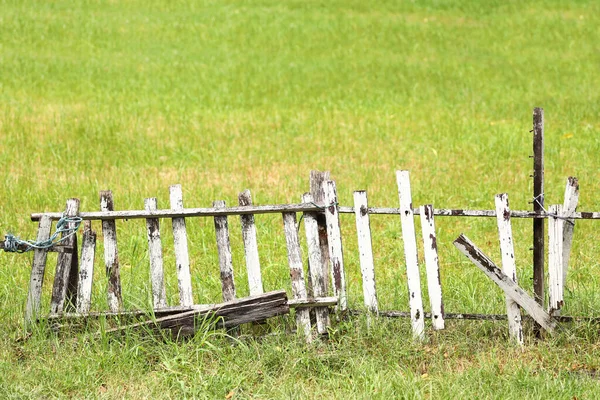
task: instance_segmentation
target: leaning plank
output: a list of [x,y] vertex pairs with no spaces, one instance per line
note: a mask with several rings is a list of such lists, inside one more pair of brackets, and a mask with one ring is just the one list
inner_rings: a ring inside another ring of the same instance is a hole
[[[321,274],[324,280],[324,286],[325,288],[329,287],[329,271],[330,261],[328,235],[326,217],[322,209],[320,209],[315,213],[317,222],[320,250],[320,255],[321,259],[320,263],[322,271]],[[310,175],[310,194],[313,198],[309,201],[303,200],[304,202],[312,205],[317,204],[326,204],[325,193],[323,187],[323,183],[330,180],[330,171],[323,171],[311,170]],[[309,268],[310,276],[310,283],[312,283],[312,268]],[[311,288],[309,286],[309,294]]]
[[374,313],[378,313],[378,304],[375,281],[375,275],[373,253],[369,214],[367,210],[368,206],[367,191],[355,191],[353,195],[354,197],[354,206],[358,240],[359,256],[363,287],[363,292],[364,304],[367,309]]
[[[516,266],[509,206],[508,195],[504,193],[495,196],[495,203],[502,261],[502,269],[505,274],[517,284],[518,283],[516,271]],[[523,346],[523,334],[520,309],[517,303],[507,294],[506,299],[507,314],[510,339]]]
[[[255,224],[254,215],[240,215],[241,222],[242,234],[244,245],[245,256],[250,295],[256,295],[264,292],[263,288],[257,242],[257,233]],[[252,198],[249,190],[246,190],[238,195],[238,200],[241,207],[252,206]]]
[[428,291],[429,295],[431,311],[432,325],[435,330],[441,330],[445,328],[444,315],[444,309],[443,305],[438,252],[433,211],[433,206],[431,204],[420,207],[420,216],[422,231],[422,235],[424,246],[424,255],[426,266]]
[[327,227],[327,233],[329,245],[329,251],[334,295],[339,298],[338,309],[343,312],[347,309],[347,300],[346,287],[342,241],[338,209],[338,203],[336,185],[334,181],[327,181],[323,183],[323,190],[325,193],[325,204],[326,208],[325,212]]
[[401,214],[400,214],[404,247],[407,275],[409,295],[409,304],[412,316],[411,320],[413,333],[413,337],[417,339],[424,339],[424,323],[422,297],[421,292],[416,240],[413,214],[412,207],[412,198],[408,171],[397,171],[396,174]]
[[[42,287],[44,278],[47,258],[47,252],[43,249],[35,249],[33,259],[32,269],[30,278],[30,282],[26,308],[25,319],[27,323],[31,323],[35,321],[39,313],[40,309]],[[44,216],[40,219],[37,236],[37,241],[39,242],[47,240],[50,236],[51,226],[52,223],[50,217]]]
[[92,284],[93,280],[96,239],[96,233],[91,228],[91,221],[85,221],[83,238],[82,240],[81,261],[79,275],[78,289],[76,311],[83,314],[88,313],[90,309],[91,303]]
[[105,331],[109,333],[146,327],[152,329],[158,328],[170,330],[175,335],[193,334],[200,327],[219,327],[230,328],[245,323],[261,321],[279,315],[287,314],[289,310],[285,291],[281,290],[212,305],[206,306],[183,312],[112,329]]
[[[294,299],[307,299],[307,293],[304,279],[303,266],[299,241],[298,234],[296,227],[296,213],[282,213],[283,219],[284,229],[286,240],[291,281],[292,285],[292,292]],[[296,310],[296,320],[298,332],[302,332],[307,342],[311,342],[311,326],[309,310],[305,308]]]
[[[219,216],[214,218],[215,229],[219,260],[221,282],[222,284],[222,295],[225,302],[234,300],[236,296],[234,280],[232,256],[229,236],[228,221],[226,216]],[[218,208],[225,208],[225,202],[220,200],[213,202],[213,207]]]
[[[155,218],[148,218],[146,221],[148,244],[149,248],[150,274],[153,301],[153,305],[155,309],[167,306],[166,297],[166,291],[164,283],[164,275],[163,262],[162,245],[160,235],[159,219]],[[157,206],[157,202],[156,198],[147,198],[145,201],[145,208],[150,211],[155,210]]]
[[454,245],[466,256],[509,296],[516,302],[543,328],[548,332],[552,332],[556,326],[556,321],[530,296],[523,290],[509,277],[505,274],[472,242],[462,234],[454,241]]
[[[184,218],[173,218],[172,223],[177,274],[180,303],[183,306],[189,306],[193,304],[193,299],[190,269],[190,265],[187,238],[186,222]],[[183,202],[181,185],[172,185],[170,188],[170,205],[172,209],[177,210],[183,209]]]
[[571,250],[574,231],[575,221],[573,217],[575,214],[578,203],[579,191],[578,179],[574,177],[568,177],[566,187],[563,208],[563,217],[568,218],[563,225],[563,287],[566,286],[566,281]]
[[[107,298],[109,309],[114,312],[122,309],[122,299],[119,262],[116,229],[116,224],[114,220],[106,220],[102,222],[102,231],[104,239],[104,259],[106,274],[108,278]],[[100,206],[102,212],[114,212],[114,207],[113,196],[111,190],[100,191]]]
[[[77,288],[78,271],[77,238],[76,234],[71,234],[63,243],[74,248],[74,253],[59,253],[58,258],[51,300],[51,313],[59,313],[65,311],[65,308],[69,308],[75,305],[76,292]],[[65,215],[69,217],[77,216],[79,209],[79,199],[72,198],[67,200]],[[69,227],[74,227],[73,223],[69,223]],[[75,277],[71,276],[75,273]]]
[[[304,224],[307,243],[309,271],[310,271],[309,277],[312,283],[313,293],[315,297],[327,296],[327,272],[321,267],[322,255],[319,236],[318,215],[313,212],[306,212],[304,215]],[[329,314],[329,309],[326,307],[320,307],[315,309],[317,330],[318,334],[324,334],[328,333],[327,329],[330,325]],[[305,193],[302,200],[307,203],[313,202],[313,198],[309,193]]]
[[[552,315],[558,315],[563,304],[563,230],[564,220],[561,218],[551,217],[548,221],[549,247],[548,262],[548,271],[549,299],[548,312]],[[552,205],[548,208],[550,213],[558,216],[562,215],[562,205]]]

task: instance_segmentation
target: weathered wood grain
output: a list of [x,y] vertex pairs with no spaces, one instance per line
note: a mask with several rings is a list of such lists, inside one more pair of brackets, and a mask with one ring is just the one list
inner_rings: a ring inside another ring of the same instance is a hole
[[[535,108],[533,112],[533,206],[534,212],[540,212],[544,210],[544,113],[542,108]],[[533,219],[533,282],[535,297],[538,303],[543,307],[544,303],[544,287],[545,279],[544,275],[545,253],[545,226],[543,220]],[[540,329],[536,327],[538,333]]]
[[563,286],[566,286],[569,262],[573,239],[575,222],[574,217],[578,205],[579,193],[579,188],[578,179],[574,177],[569,177],[566,184],[563,208],[563,217],[568,218],[568,219],[563,225]]
[[[330,267],[330,259],[328,238],[327,223],[325,214],[322,209],[317,208],[312,211],[316,211],[316,218],[318,229],[319,240],[321,259],[321,267],[322,271],[321,275],[324,279],[324,285],[326,288],[330,287],[330,275],[329,271]],[[316,204],[324,204],[326,203],[323,183],[330,180],[330,171],[323,171],[311,170],[310,175],[310,194],[312,197],[312,201],[306,203],[313,205]],[[312,288],[309,286],[309,295]],[[312,275],[310,281],[312,285]],[[308,271],[312,271],[311,267]]]
[[[227,216],[215,216],[214,220],[219,260],[221,282],[222,284],[222,295],[225,302],[234,300],[236,296],[234,278],[233,266],[229,235],[228,222]],[[220,200],[213,202],[213,208],[225,208],[225,201]]]
[[516,302],[544,329],[549,332],[552,332],[556,326],[556,321],[531,297],[522,289],[509,277],[505,274],[472,242],[465,236],[461,234],[454,242],[454,245],[472,262],[481,270],[508,295]]
[[[34,252],[31,274],[25,314],[25,319],[28,324],[33,323],[37,318],[40,312],[41,296],[47,258],[47,252],[43,249],[35,249]],[[52,222],[50,218],[44,215],[40,220],[38,227],[37,240],[38,242],[49,240]]]
[[[51,300],[51,313],[59,313],[74,307],[76,300],[78,273],[77,235],[73,234],[64,240],[64,243],[74,249],[73,253],[59,253],[58,258]],[[79,209],[79,199],[72,198],[67,200],[66,205],[65,215],[69,217],[77,216]],[[68,227],[74,227],[74,223],[69,223]]]
[[[255,223],[254,214],[240,215],[241,223],[242,235],[244,246],[246,264],[250,295],[256,295],[264,292],[263,288],[260,264],[257,241],[257,233]],[[249,190],[246,190],[238,195],[239,207],[245,207],[252,206],[252,198]]]
[[[508,195],[504,193],[495,196],[495,202],[501,254],[502,262],[502,271],[518,285],[518,281],[516,271],[516,264],[514,250]],[[521,319],[521,312],[519,306],[510,296],[506,295],[506,302],[509,332],[509,337],[519,345],[523,345],[523,333]]]
[[[292,294],[295,299],[307,299],[307,292],[304,278],[302,258],[298,235],[296,228],[296,213],[282,213],[287,248],[288,258],[292,288]],[[311,324],[309,310],[305,308],[296,309],[296,320],[298,332],[302,332],[308,343],[312,340],[311,330]]]
[[[117,240],[116,225],[115,220],[102,220],[102,230],[104,241],[104,261],[106,273],[108,279],[107,298],[109,309],[114,312],[122,309],[122,292],[120,278],[120,271]],[[110,190],[100,191],[100,204],[101,212],[114,212],[114,205],[112,192]]]
[[[160,235],[159,218],[146,218],[147,235],[149,250],[150,272],[151,285],[152,289],[153,305],[155,309],[161,308],[167,306],[166,297],[166,291],[164,283],[164,273],[163,262],[162,245]],[[157,202],[156,198],[145,198],[145,208],[149,211],[155,210],[157,206]]]
[[[189,306],[193,304],[193,298],[188,247],[186,223],[185,218],[172,218],[172,224],[177,276],[179,293],[180,305],[185,306]],[[170,205],[172,210],[183,210],[183,197],[181,185],[172,185],[170,188]]]
[[96,233],[91,228],[91,221],[85,221],[83,237],[82,241],[81,258],[78,286],[77,297],[76,312],[84,314],[90,312],[91,303],[92,285],[93,281],[96,238]]
[[424,247],[424,255],[426,267],[428,292],[430,301],[432,325],[435,330],[441,330],[445,328],[444,315],[444,311],[440,273],[439,266],[439,260],[435,227],[433,212],[433,206],[429,204],[420,207],[420,216],[422,231],[422,235]]
[[371,233],[370,224],[370,220],[368,212],[368,200],[366,191],[354,191],[354,207],[358,241],[359,259],[362,278],[363,294],[364,304],[367,309],[374,313],[378,313],[378,303],[376,290],[375,273]]
[[[312,283],[313,293],[315,297],[327,296],[327,273],[323,270],[322,263],[322,256],[320,243],[319,230],[317,219],[317,213],[311,212],[305,212],[303,216],[307,245],[309,270],[310,272],[309,277]],[[315,313],[317,333],[321,335],[329,333],[327,329],[330,325],[329,310],[327,307],[320,307],[315,309]],[[304,193],[302,201],[308,203],[313,202],[313,197],[308,193]]]
[[411,320],[414,339],[424,340],[424,322],[422,297],[420,283],[420,278],[414,222],[411,191],[410,186],[409,171],[396,171],[397,182],[401,214],[400,214],[405,257],[408,283],[409,297],[409,304],[412,316]]
[[327,181],[323,183],[323,190],[325,194],[325,202],[326,208],[325,212],[327,227],[327,232],[329,247],[330,266],[333,285],[334,296],[339,297],[338,310],[344,312],[347,308],[347,294],[341,230],[340,227],[339,214],[337,210],[338,201],[335,181]]
[[[560,218],[549,218],[548,223],[549,246],[548,253],[548,292],[549,298],[548,311],[550,315],[558,315],[563,305],[563,231],[564,220]],[[549,212],[559,216],[563,215],[562,205],[550,205]]]

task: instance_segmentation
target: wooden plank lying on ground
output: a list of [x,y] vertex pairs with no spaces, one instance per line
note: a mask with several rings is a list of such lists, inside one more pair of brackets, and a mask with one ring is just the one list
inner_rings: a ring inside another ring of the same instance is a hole
[[430,302],[432,317],[432,325],[435,330],[440,330],[445,328],[444,317],[444,309],[443,304],[438,252],[433,211],[433,205],[420,206],[420,215],[424,248],[424,254],[426,266],[428,291]]
[[556,322],[540,305],[505,274],[472,242],[462,234],[453,242],[455,246],[493,281],[508,295],[516,302],[543,328],[548,332],[552,332],[556,326]]
[[107,333],[144,328],[157,329],[169,329],[175,335],[193,334],[197,328],[201,326],[230,328],[245,323],[261,321],[276,316],[289,313],[289,308],[285,291],[281,290],[207,306],[189,311],[132,324],[107,330]]
[[[172,224],[176,264],[176,268],[178,283],[180,305],[185,306],[191,306],[193,303],[193,298],[190,269],[190,265],[187,238],[186,222],[184,218],[172,218]],[[183,201],[181,185],[172,185],[170,188],[170,205],[173,210],[183,210]]]

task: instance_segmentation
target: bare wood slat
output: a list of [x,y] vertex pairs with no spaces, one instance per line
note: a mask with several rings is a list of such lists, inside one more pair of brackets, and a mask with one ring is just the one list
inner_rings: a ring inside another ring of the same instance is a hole
[[[51,307],[51,313],[59,313],[75,306],[77,286],[78,272],[77,237],[75,233],[62,242],[74,249],[73,253],[59,253],[58,258],[54,283],[52,292]],[[77,215],[79,210],[79,199],[72,198],[67,200],[65,214],[67,216],[72,217]],[[69,223],[69,227],[73,227],[74,223]]]
[[[495,203],[497,214],[497,222],[499,234],[502,263],[502,269],[505,274],[517,284],[516,264],[515,259],[512,230],[508,197],[506,193],[495,195]],[[520,345],[523,345],[523,333],[521,319],[521,312],[518,305],[510,296],[506,295],[506,302],[509,331],[509,338]]]
[[439,261],[434,219],[432,205],[425,205],[420,207],[420,216],[422,231],[422,235],[424,246],[424,255],[426,266],[428,291],[430,301],[432,325],[435,330],[441,330],[445,328],[441,281],[439,267]]
[[[172,218],[172,225],[176,263],[176,267],[178,282],[180,305],[185,306],[189,306],[193,304],[193,297],[190,270],[190,266],[187,237],[186,222],[184,218]],[[183,210],[183,201],[181,185],[172,185],[170,188],[170,205],[173,210]]]
[[[45,272],[47,257],[47,252],[42,249],[35,249],[34,252],[33,261],[28,294],[26,308],[25,317],[26,323],[31,323],[35,321],[40,311],[41,296],[42,288]],[[40,220],[38,228],[37,241],[46,241],[50,236],[52,222],[49,217],[43,216]]]
[[[296,228],[296,213],[282,213],[287,247],[289,268],[292,286],[292,292],[294,299],[307,299],[307,292],[304,278],[302,258],[298,235]],[[304,308],[296,310],[296,320],[298,332],[302,332],[307,341],[310,342],[312,338],[311,333],[311,326],[309,310]]]
[[[164,283],[164,275],[163,262],[162,245],[160,235],[159,220],[156,218],[148,218],[146,221],[148,244],[149,248],[150,274],[153,300],[153,305],[155,309],[167,306],[166,297],[166,291]],[[157,198],[145,198],[145,208],[150,211],[156,209],[157,205]]]
[[[256,295],[264,292],[263,288],[259,257],[257,241],[257,233],[254,219],[254,215],[240,215],[244,247],[246,264],[250,295]],[[252,206],[252,198],[249,190],[246,190],[238,195],[238,200],[241,207]]]
[[[225,302],[234,300],[236,296],[234,280],[232,256],[230,244],[228,224],[227,216],[216,216],[214,220],[219,260],[220,272],[222,287],[222,295]],[[225,202],[220,200],[213,202],[213,207],[218,208],[225,208]]]
[[566,286],[569,262],[574,232],[575,221],[573,218],[578,204],[579,194],[579,188],[578,179],[574,177],[568,177],[565,191],[565,195],[563,207],[563,217],[569,218],[563,225],[563,286]]
[[356,223],[358,240],[359,254],[363,287],[364,306],[373,313],[378,313],[378,304],[375,280],[375,274],[371,234],[369,214],[367,210],[368,206],[367,191],[355,191],[353,195],[354,197],[354,206]]
[[91,228],[91,221],[85,221],[83,237],[82,241],[81,260],[79,275],[76,310],[79,313],[88,313],[90,309],[91,303],[92,286],[94,269],[94,264],[96,240],[96,233]]
[[[549,297],[548,312],[552,315],[558,315],[563,305],[563,231],[564,220],[560,218],[550,218],[548,222],[549,245],[548,266],[548,287]],[[559,216],[563,214],[562,205],[550,205],[549,212]]]
[[347,309],[347,299],[343,252],[342,239],[340,227],[339,214],[337,210],[337,206],[338,200],[337,196],[336,185],[334,181],[327,181],[323,183],[323,190],[325,193],[325,198],[326,208],[325,212],[327,227],[327,233],[329,245],[330,266],[331,268],[334,296],[339,297],[338,309],[343,312]]
[[413,333],[413,337],[420,340],[424,340],[424,323],[422,297],[420,283],[420,276],[418,262],[416,239],[412,206],[412,198],[408,171],[396,171],[397,183],[399,196],[400,208],[402,212],[400,215],[407,273],[409,296],[409,304],[412,316],[411,320]]
[[[114,312],[122,309],[122,298],[120,276],[120,272],[116,228],[116,224],[114,220],[102,220],[102,229],[104,240],[104,258],[105,268],[108,279],[107,298],[109,309]],[[102,212],[114,212],[114,207],[113,196],[111,190],[100,191],[100,207]]]
[[509,277],[505,274],[472,242],[465,236],[461,234],[454,242],[454,245],[495,283],[508,295],[516,302],[543,328],[548,332],[552,332],[556,326],[556,321],[532,298]]
[[[321,258],[320,264],[322,270],[321,275],[324,280],[324,287],[327,288],[330,286],[329,277],[330,256],[329,251],[326,216],[322,209],[316,208],[316,220],[318,228],[318,232]],[[312,197],[312,201],[305,201],[305,203],[313,205],[312,203],[321,204],[326,204],[325,193],[323,189],[323,183],[330,180],[330,171],[321,171],[311,170],[310,175],[310,194]],[[311,275],[313,268],[308,268]],[[309,284],[309,295],[312,289]],[[310,281],[312,285],[312,276],[310,276]]]

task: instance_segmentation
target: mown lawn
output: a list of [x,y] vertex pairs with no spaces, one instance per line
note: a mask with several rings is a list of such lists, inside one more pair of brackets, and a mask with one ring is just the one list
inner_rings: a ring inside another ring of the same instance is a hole
[[[531,111],[536,105],[546,110],[546,204],[561,203],[567,176],[578,176],[581,187],[580,210],[600,211],[598,160],[600,143],[600,3],[593,1],[393,1],[371,2],[349,1],[0,1],[0,201],[0,231],[34,239],[37,225],[29,221],[29,213],[61,210],[67,197],[80,197],[82,211],[99,210],[98,191],[112,189],[117,209],[142,209],[145,197],[158,197],[159,207],[168,207],[168,185],[181,183],[186,206],[203,207],[220,198],[236,205],[238,193],[249,187],[257,204],[296,203],[307,189],[310,169],[329,170],[336,181],[341,205],[352,205],[352,190],[367,189],[373,206],[396,207],[395,169],[411,170],[414,205],[431,203],[441,208],[493,208],[493,195],[508,191],[512,209],[531,209]],[[409,321],[377,320],[369,326],[359,317],[335,325],[328,341],[308,346],[289,332],[294,319],[273,319],[270,337],[233,341],[221,332],[202,333],[186,344],[144,335],[113,339],[97,334],[99,326],[91,323],[88,330],[58,337],[44,326],[27,335],[22,320],[32,254],[0,256],[0,389],[9,398],[569,398],[597,398],[600,352],[597,325],[566,324],[556,336],[536,342],[528,325],[524,349],[508,345],[506,323],[450,321],[445,332],[428,331],[425,345],[411,342]],[[504,312],[504,296],[451,245],[462,231],[499,262],[497,231],[494,219],[436,219],[446,312]],[[565,314],[597,316],[600,307],[597,221],[578,221],[566,295]],[[400,221],[394,216],[373,216],[372,225],[380,309],[408,310]],[[150,303],[145,228],[141,220],[118,224],[125,307],[147,307]],[[220,288],[213,222],[209,218],[188,224],[195,300],[199,303],[219,301]],[[291,289],[280,216],[256,217],[265,290]],[[351,308],[361,308],[362,294],[353,216],[344,215],[342,225]],[[531,290],[531,220],[514,220],[513,227],[520,283]],[[238,220],[230,219],[238,294],[248,294]],[[171,233],[163,229],[169,303],[177,303]],[[97,251],[93,309],[106,307],[101,244]],[[45,298],[47,303],[54,270],[46,274]]]

